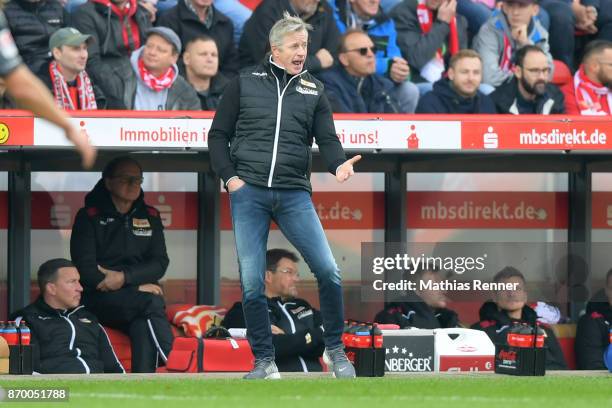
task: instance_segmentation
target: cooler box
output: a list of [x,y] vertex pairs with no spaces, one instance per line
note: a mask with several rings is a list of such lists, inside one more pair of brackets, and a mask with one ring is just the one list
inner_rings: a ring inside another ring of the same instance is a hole
[[386,353],[385,364],[385,371],[390,372],[430,372],[434,371],[434,330],[412,329],[402,329],[400,330],[382,330],[383,336],[383,347]]
[[434,330],[435,370],[440,372],[447,371],[474,371],[494,372],[495,346],[484,331],[460,328],[450,328],[448,329],[438,329]]
[[444,371],[479,371],[494,372],[495,347],[485,332],[477,330],[458,328],[428,330],[420,329],[383,330],[383,346],[386,352],[385,365],[385,372],[421,372]]

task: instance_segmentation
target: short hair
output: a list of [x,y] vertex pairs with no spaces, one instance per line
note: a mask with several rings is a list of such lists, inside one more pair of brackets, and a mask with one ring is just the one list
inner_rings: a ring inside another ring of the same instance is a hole
[[212,37],[208,35],[204,34],[200,34],[195,37],[189,40],[186,44],[184,48],[186,52],[191,46],[191,45],[199,41],[206,42],[214,42],[217,47],[218,48],[219,48],[216,40]]
[[304,22],[303,20],[296,16],[291,16],[286,10],[283,14],[283,18],[277,21],[270,30],[269,39],[270,46],[281,46],[284,37],[290,33],[306,31],[312,30],[312,25]]
[[339,40],[338,51],[338,53],[342,53],[347,51],[346,44],[347,38],[355,34],[361,34],[365,35],[369,37],[368,33],[359,28],[350,28],[342,34]]
[[612,41],[604,40],[595,40],[590,42],[585,46],[585,50],[584,52],[582,61],[584,62],[596,55],[599,55],[607,49],[612,49]]
[[451,57],[449,63],[449,67],[454,69],[455,66],[460,60],[468,58],[475,58],[482,62],[482,60],[479,54],[475,51],[471,49],[465,49],[458,51],[456,54]]
[[107,164],[104,168],[102,174],[102,178],[108,179],[114,177],[116,172],[117,168],[124,164],[133,164],[139,168],[141,175],[143,171],[142,167],[138,161],[133,158],[129,156],[120,156],[113,159],[109,162]]
[[45,262],[39,267],[37,274],[37,280],[41,295],[44,295],[46,288],[47,283],[53,283],[57,280],[58,270],[61,268],[70,267],[74,267],[74,264],[70,260],[62,258],[55,258],[57,259],[52,259]]
[[513,277],[517,277],[521,279],[525,283],[526,281],[524,276],[519,270],[515,268],[510,266],[506,266],[493,277],[493,282],[498,283],[505,281]]
[[514,61],[516,65],[522,68],[523,68],[524,60],[529,52],[538,52],[544,55],[544,57],[548,55],[539,47],[535,45],[530,44],[522,47],[517,50],[514,56]]
[[275,249],[271,249],[266,252],[266,270],[273,272],[275,272],[279,261],[284,258],[290,259],[291,261],[296,263],[299,262],[299,257],[293,252],[285,249],[277,248]]

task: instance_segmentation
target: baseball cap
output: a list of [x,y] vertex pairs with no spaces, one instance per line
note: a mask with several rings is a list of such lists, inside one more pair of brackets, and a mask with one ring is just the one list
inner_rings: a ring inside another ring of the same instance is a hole
[[81,44],[91,39],[91,35],[83,34],[75,28],[70,27],[66,27],[57,30],[50,36],[49,41],[49,49],[52,50],[56,48],[60,47],[64,45],[76,46]]
[[531,4],[538,4],[538,0],[502,0],[503,2],[508,3],[515,3],[528,5]]
[[155,27],[151,28],[146,31],[146,35],[147,39],[151,34],[156,34],[162,37],[167,41],[172,44],[179,54],[181,53],[182,49],[182,44],[180,39],[176,33],[171,29],[167,27],[158,26],[160,27]]

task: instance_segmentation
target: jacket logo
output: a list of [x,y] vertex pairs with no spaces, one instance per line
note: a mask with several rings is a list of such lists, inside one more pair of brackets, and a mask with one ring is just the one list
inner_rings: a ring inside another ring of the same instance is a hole
[[252,72],[252,75],[262,77],[266,77],[267,75],[267,73],[263,72]]
[[92,321],[86,318],[82,318],[78,319],[78,320],[84,323],[92,323]]
[[298,319],[302,319],[309,316],[313,315],[313,311],[311,310],[305,310],[298,314],[297,317]]
[[300,306],[296,308],[291,310],[291,313],[296,314],[300,313],[301,311],[305,310],[305,307],[304,306]]
[[47,320],[52,319],[52,317],[44,316],[38,316],[38,319],[43,320]]
[[100,225],[106,225],[110,223],[114,222],[115,219],[111,217],[104,219],[100,219],[99,221]]
[[315,88],[316,90],[316,84],[312,82],[308,81],[304,79],[300,78],[300,84],[301,84],[308,87]]
[[151,228],[151,226],[148,219],[143,219],[133,218],[133,226],[136,228]]
[[312,95],[319,95],[318,91],[306,88],[304,88],[300,86],[296,86],[296,91],[303,94]]

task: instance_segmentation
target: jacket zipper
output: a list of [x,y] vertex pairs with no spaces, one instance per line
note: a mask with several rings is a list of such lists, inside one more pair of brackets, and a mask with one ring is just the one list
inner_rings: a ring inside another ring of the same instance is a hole
[[280,122],[282,110],[282,99],[285,92],[294,78],[299,77],[307,71],[303,71],[302,73],[295,75],[287,81],[287,83],[282,92],[280,92],[280,84],[278,78],[275,73],[273,69],[270,70],[275,78],[277,85],[277,95],[278,99],[277,106],[277,114],[275,132],[274,144],[273,149],[273,153],[267,186],[270,188],[272,187],[272,181],[276,162],[278,146],[280,127]]
[[[69,317],[78,310],[84,307],[81,305],[75,309],[70,313],[66,316],[60,314],[61,317],[67,321],[71,328],[72,334],[69,346],[69,350],[73,350],[74,346],[74,342],[76,337],[76,330],[73,323],[70,321]],[[85,369],[87,375],[91,373],[91,372],[89,367],[85,361],[81,356],[81,352],[79,348],[76,348],[77,354],[76,358],[81,362]]]
[[[295,324],[291,316],[285,308],[285,305],[290,304],[288,303],[283,304],[282,305],[280,301],[277,301],[277,303],[286,316],[290,324],[292,332],[292,334],[296,334],[296,329]],[[302,366],[303,370],[303,372],[309,372],[306,364],[302,357],[298,355],[298,358]],[[291,304],[295,305],[295,303],[290,303]]]

